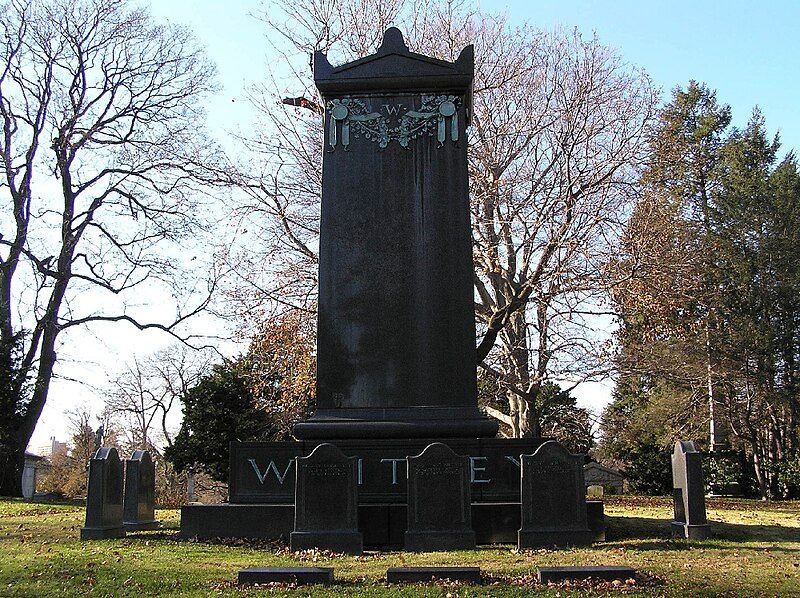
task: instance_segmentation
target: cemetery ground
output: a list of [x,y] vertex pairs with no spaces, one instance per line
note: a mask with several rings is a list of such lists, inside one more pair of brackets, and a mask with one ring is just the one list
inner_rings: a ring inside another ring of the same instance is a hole
[[[80,542],[79,533],[84,521],[84,507],[74,504],[0,499],[0,596],[308,596],[580,596],[587,595],[666,596],[800,596],[800,501],[762,503],[735,499],[707,499],[708,516],[712,526],[712,540],[696,541],[670,538],[671,498],[606,497],[607,540],[582,549],[516,551],[513,545],[486,546],[467,551],[418,554],[400,551],[368,552],[355,558],[315,551],[292,554],[284,543],[182,541],[178,538],[179,510],[158,510],[155,516],[163,522],[162,530],[130,533],[125,539]],[[238,569],[257,567],[334,567],[336,584],[328,587],[280,585],[247,587],[236,584]],[[484,576],[481,585],[465,585],[441,581],[424,584],[392,585],[385,583],[388,567],[433,566],[479,566]],[[624,582],[566,582],[550,586],[536,582],[537,566],[620,565],[635,568],[641,576]]]

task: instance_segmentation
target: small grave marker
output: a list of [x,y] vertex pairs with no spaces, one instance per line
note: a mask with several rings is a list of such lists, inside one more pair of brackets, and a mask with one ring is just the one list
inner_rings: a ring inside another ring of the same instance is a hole
[[292,567],[288,568],[257,568],[238,570],[238,583],[244,585],[274,583],[294,583],[299,585],[308,584],[316,584],[329,585],[334,583],[334,569],[319,567]]
[[604,490],[603,486],[599,485],[589,485],[587,488],[587,497],[590,499],[602,499],[604,495]]
[[427,582],[437,579],[446,579],[452,581],[460,581],[477,584],[481,582],[481,575],[479,567],[396,567],[387,569],[387,583],[412,583]]
[[308,457],[298,457],[296,461],[295,512],[295,525],[290,537],[291,550],[295,551],[316,548],[351,554],[361,554],[363,550],[363,538],[358,529],[357,472],[357,457],[346,457],[335,445],[324,443],[317,446]]
[[587,545],[591,543],[592,533],[588,528],[583,471],[583,456],[570,453],[556,441],[546,441],[531,455],[521,455],[521,527],[518,533],[518,549],[555,545],[560,546]]
[[456,455],[449,447],[441,443],[431,443],[420,455],[407,458],[408,517],[408,529],[405,535],[405,550],[417,552],[472,549],[477,543],[471,520],[471,507],[469,457]]
[[625,580],[634,578],[637,571],[629,567],[621,566],[562,566],[560,567],[541,567],[537,569],[538,582],[542,583],[557,582],[568,580],[581,580],[592,579],[608,581],[619,580]]

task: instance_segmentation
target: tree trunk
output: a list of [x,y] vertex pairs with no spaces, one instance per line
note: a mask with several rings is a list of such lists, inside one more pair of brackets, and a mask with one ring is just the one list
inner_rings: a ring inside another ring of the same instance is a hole
[[[508,324],[501,332],[502,364],[507,377],[506,382],[513,385],[518,390],[527,390],[530,378],[529,367],[529,356],[526,330],[527,326],[525,311],[519,311],[512,315]],[[530,420],[535,414],[535,409],[531,409],[530,398],[521,396],[518,392],[509,389],[506,394],[509,402],[510,415],[514,421],[512,428],[514,438],[530,437],[532,433],[532,425],[537,425]]]
[[0,459],[0,496],[18,497],[22,497],[22,477],[25,459],[25,450],[27,446],[27,440],[24,444],[19,442],[16,437],[12,437],[12,441],[3,447],[3,453]]
[[758,482],[760,495],[761,499],[765,501],[768,499],[767,482],[760,453],[760,447],[756,436],[751,436],[751,446],[754,470]]

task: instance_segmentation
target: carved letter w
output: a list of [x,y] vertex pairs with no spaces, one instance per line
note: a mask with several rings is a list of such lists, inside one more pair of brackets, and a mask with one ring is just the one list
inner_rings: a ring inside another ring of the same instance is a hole
[[263,484],[269,474],[270,471],[273,471],[277,479],[282,486],[295,460],[290,460],[282,475],[273,461],[270,461],[263,474],[260,472],[255,459],[248,459],[254,470],[261,484]]

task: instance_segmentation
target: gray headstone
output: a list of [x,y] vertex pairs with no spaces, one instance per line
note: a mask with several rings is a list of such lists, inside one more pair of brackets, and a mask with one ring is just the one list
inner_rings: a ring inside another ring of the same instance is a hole
[[116,538],[124,537],[126,532],[123,523],[123,471],[121,462],[115,448],[99,448],[90,461],[85,524],[80,531],[81,540]]
[[603,487],[605,493],[618,494],[623,494],[624,478],[622,474],[617,470],[604,467],[594,461],[584,466],[584,479],[587,486],[598,485]]
[[672,456],[674,515],[672,525],[673,533],[678,534],[690,539],[706,539],[710,537],[710,526],[706,518],[704,481],[701,463],[702,457],[692,441],[677,441]]
[[125,471],[124,505],[123,518],[124,526],[127,531],[146,530],[156,529],[161,525],[155,518],[155,465],[147,451],[135,450],[130,459],[126,460]]
[[314,77],[325,107],[325,122],[320,233],[317,358],[317,410],[310,419],[295,426],[293,433],[298,439],[483,437],[496,435],[497,424],[480,413],[477,402],[473,275],[467,159],[467,134],[474,66],[473,46],[467,46],[453,63],[410,52],[399,30],[389,28],[377,53],[334,68],[322,52],[314,55]]
[[351,554],[361,554],[363,550],[363,539],[358,527],[357,458],[345,456],[336,446],[327,443],[318,445],[308,457],[297,457],[296,464],[295,506],[295,525],[290,537],[290,546],[292,551],[316,548]]
[[593,535],[588,526],[583,473],[584,456],[570,453],[559,443],[551,440],[544,443],[531,455],[521,455],[521,527],[518,533],[518,549],[548,546],[569,546],[590,544]]
[[476,547],[476,536],[472,528],[469,465],[469,457],[456,455],[447,445],[432,442],[420,455],[407,458],[408,528],[405,534],[405,550],[417,552],[451,550],[463,550]]

